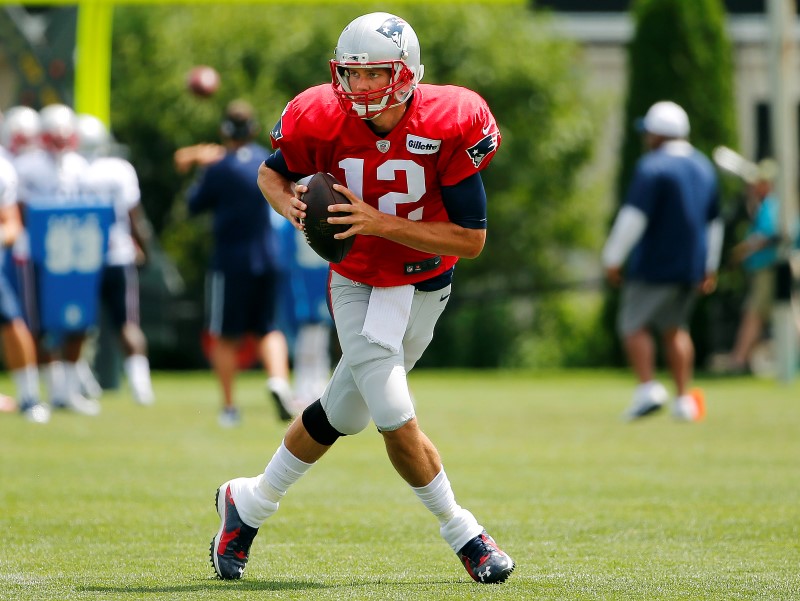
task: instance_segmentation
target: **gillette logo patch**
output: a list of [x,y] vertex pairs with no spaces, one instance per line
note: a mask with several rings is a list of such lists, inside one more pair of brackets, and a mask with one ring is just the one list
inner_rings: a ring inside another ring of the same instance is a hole
[[435,140],[408,134],[406,146],[409,152],[415,154],[433,154],[438,152],[441,146],[441,140]]

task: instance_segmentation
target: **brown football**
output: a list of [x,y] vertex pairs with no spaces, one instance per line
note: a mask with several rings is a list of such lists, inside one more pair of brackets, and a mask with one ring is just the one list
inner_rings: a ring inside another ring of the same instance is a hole
[[217,71],[213,67],[205,65],[199,65],[192,68],[187,75],[186,86],[195,96],[206,98],[215,94],[219,88],[220,84],[220,77]]
[[305,238],[311,248],[322,258],[333,263],[338,263],[342,261],[350,250],[355,240],[355,235],[342,240],[334,239],[335,234],[346,231],[350,226],[327,223],[327,218],[345,213],[331,213],[328,209],[329,205],[340,204],[350,204],[349,200],[342,194],[333,189],[333,184],[341,183],[329,173],[317,172],[307,184],[308,190],[303,194],[302,199],[307,206],[305,219],[303,221]]

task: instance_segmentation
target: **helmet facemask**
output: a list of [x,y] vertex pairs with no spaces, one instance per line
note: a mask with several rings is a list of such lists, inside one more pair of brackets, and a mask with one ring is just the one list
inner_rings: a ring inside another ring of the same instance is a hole
[[[402,19],[388,13],[372,13],[355,19],[343,31],[338,40],[334,59],[330,61],[333,91],[346,114],[364,119],[373,119],[385,111],[408,101],[422,76],[424,67],[420,63],[420,51],[418,39],[412,28]],[[391,72],[389,84],[381,88],[365,92],[356,92],[352,90],[349,79],[350,69],[387,69]]]
[[[389,63],[343,63],[335,60],[331,60],[332,85],[341,107],[347,114],[357,116],[363,119],[372,119],[392,107],[406,102],[416,86],[414,74],[406,64],[400,60]],[[350,68],[373,69],[389,69],[391,73],[390,82],[387,86],[366,92],[355,92],[351,89],[348,78]]]

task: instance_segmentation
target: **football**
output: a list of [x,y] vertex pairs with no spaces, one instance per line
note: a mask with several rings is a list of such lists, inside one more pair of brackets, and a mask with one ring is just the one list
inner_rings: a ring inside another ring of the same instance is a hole
[[327,218],[341,214],[328,211],[329,205],[340,204],[350,204],[349,200],[342,194],[333,189],[333,184],[341,183],[329,173],[317,172],[307,184],[308,189],[301,198],[306,205],[306,216],[303,221],[305,238],[311,248],[321,257],[331,263],[339,263],[344,259],[354,243],[355,236],[340,240],[334,238],[335,234],[346,231],[351,226],[331,224],[327,222]]
[[217,71],[213,67],[205,65],[199,65],[192,68],[187,75],[186,84],[189,91],[196,96],[206,98],[214,95],[219,88],[220,84],[220,77]]

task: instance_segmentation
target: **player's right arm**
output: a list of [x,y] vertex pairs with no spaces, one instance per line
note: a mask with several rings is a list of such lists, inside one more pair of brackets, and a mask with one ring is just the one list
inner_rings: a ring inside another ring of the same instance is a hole
[[258,185],[265,198],[277,213],[283,216],[298,230],[304,229],[300,221],[305,218],[306,205],[300,200],[300,196],[307,191],[307,186],[294,183],[298,180],[302,179],[303,175],[290,172],[283,158],[281,151],[279,149],[260,165],[258,173]]

